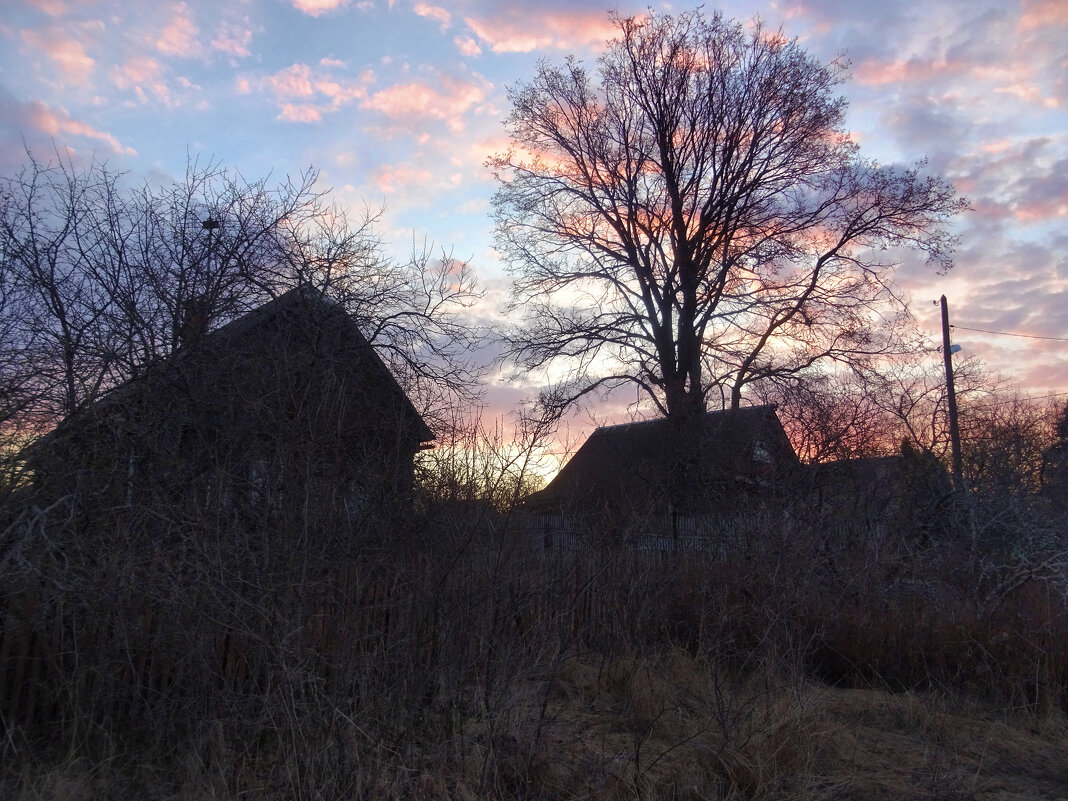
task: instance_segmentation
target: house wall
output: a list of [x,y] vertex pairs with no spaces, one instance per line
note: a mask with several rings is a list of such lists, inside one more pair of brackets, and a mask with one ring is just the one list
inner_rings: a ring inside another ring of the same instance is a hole
[[283,318],[246,332],[238,341],[206,342],[135,383],[119,389],[97,406],[64,425],[33,456],[38,492],[50,495],[75,492],[83,506],[103,510],[153,504],[174,508],[215,509],[261,521],[292,507],[357,516],[395,511],[410,503],[414,455],[419,446],[421,420],[413,416],[400,390],[381,369],[368,369],[366,345],[354,347],[342,331],[329,326],[296,327]]

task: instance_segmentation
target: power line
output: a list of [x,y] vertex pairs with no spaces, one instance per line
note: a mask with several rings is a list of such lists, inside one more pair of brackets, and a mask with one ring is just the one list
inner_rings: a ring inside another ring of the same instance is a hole
[[955,329],[1005,336],[1043,340],[1068,342],[1068,338],[1033,335],[997,331],[961,326],[954,324],[950,326]]

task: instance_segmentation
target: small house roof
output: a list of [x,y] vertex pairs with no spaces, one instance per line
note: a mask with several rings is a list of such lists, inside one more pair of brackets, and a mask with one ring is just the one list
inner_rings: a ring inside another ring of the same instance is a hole
[[683,423],[667,418],[598,427],[546,488],[527,498],[532,509],[582,504],[587,507],[607,504],[648,508],[665,503],[671,497],[699,505],[702,495],[739,478],[756,479],[774,472],[784,464],[796,464],[796,456],[772,404],[705,413],[697,422]]
[[53,431],[31,444],[27,450],[33,452],[78,424],[84,413],[97,413],[135,398],[144,398],[165,390],[167,377],[179,371],[186,374],[201,373],[212,375],[228,369],[225,354],[269,347],[272,332],[287,329],[315,336],[329,330],[344,344],[353,369],[360,369],[365,383],[394,405],[393,410],[409,420],[420,443],[431,442],[435,436],[386,365],[364,336],[355,320],[340,305],[306,283],[290,290],[237,318],[205,334],[195,342],[180,347],[167,356],[150,364],[142,374],[115,387],[94,401],[90,407],[67,418]]

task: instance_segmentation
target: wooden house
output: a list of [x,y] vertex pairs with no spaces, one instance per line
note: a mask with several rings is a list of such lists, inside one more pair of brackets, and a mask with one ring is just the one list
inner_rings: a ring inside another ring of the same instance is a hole
[[214,331],[188,337],[185,345],[66,420],[26,451],[35,491],[49,497],[72,497],[81,509],[196,509],[263,522],[287,508],[340,511],[351,517],[409,504],[415,454],[435,438],[409,399],[346,310],[309,287],[300,286]]
[[806,465],[802,480],[798,482],[799,516],[817,529],[842,531],[853,537],[862,532],[918,539],[940,538],[945,535],[952,510],[953,485],[950,475],[932,454],[915,449],[906,443],[901,453],[878,457],[861,458]]
[[772,405],[710,412],[693,422],[659,419],[597,428],[545,489],[531,495],[525,505],[528,532],[541,534],[547,543],[585,538],[661,549],[684,541],[696,547],[707,544],[729,520],[767,507],[770,500],[787,489],[800,465]]

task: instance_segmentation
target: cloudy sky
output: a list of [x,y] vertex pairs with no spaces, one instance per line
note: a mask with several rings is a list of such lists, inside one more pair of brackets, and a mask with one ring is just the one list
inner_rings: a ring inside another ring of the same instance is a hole
[[[472,262],[487,289],[484,313],[495,314],[506,278],[492,250],[487,208],[494,184],[483,165],[487,155],[506,147],[501,121],[507,112],[506,86],[531,76],[538,60],[573,54],[592,60],[611,32],[605,0],[434,0],[187,0],[0,0],[0,174],[10,174],[24,159],[27,146],[41,159],[58,147],[80,160],[94,156],[138,176],[160,179],[182,173],[188,154],[214,158],[252,178],[317,166],[341,203],[387,209],[380,234],[400,249],[425,238]],[[952,178],[974,207],[956,223],[962,240],[954,271],[942,277],[909,263],[898,274],[923,328],[938,331],[937,297],[944,292],[950,300],[957,342],[1033,394],[1068,391],[1068,4],[1063,0],[785,0],[762,4],[731,0],[719,8],[743,21],[759,15],[827,60],[844,53],[852,64],[849,125],[867,155],[889,163],[927,158],[932,167]],[[533,389],[519,385],[494,390],[495,405],[504,407]],[[645,11],[645,4],[619,2],[620,14]],[[653,4],[658,11],[681,10],[689,4]],[[1030,338],[966,331],[963,327],[1025,335]]]

